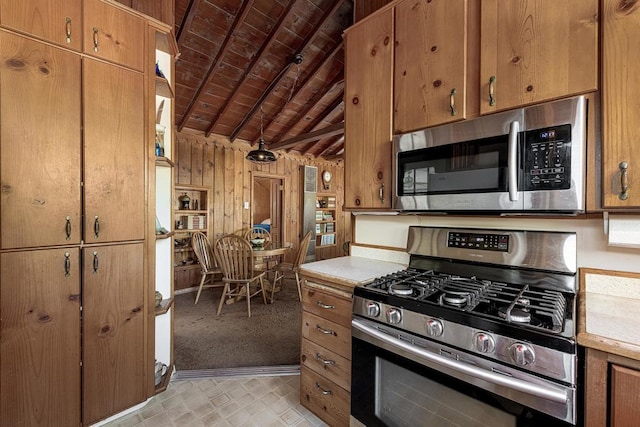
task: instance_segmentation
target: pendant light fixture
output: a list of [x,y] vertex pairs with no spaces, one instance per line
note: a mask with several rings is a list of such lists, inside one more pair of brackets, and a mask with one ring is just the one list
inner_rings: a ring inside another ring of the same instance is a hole
[[275,162],[276,160],[274,153],[265,149],[265,143],[263,137],[263,118],[264,114],[263,109],[261,104],[260,109],[261,109],[260,124],[260,134],[259,145],[257,150],[252,150],[247,154],[246,159],[256,163],[262,164]]

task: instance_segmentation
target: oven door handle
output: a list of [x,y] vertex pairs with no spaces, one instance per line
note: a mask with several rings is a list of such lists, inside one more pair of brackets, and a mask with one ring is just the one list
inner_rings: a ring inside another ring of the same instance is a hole
[[507,156],[508,166],[508,184],[509,200],[514,202],[518,200],[518,145],[519,123],[518,121],[512,121],[510,125],[508,144],[508,152]]
[[396,348],[400,348],[407,352],[417,359],[424,360],[443,366],[462,374],[471,376],[501,386],[541,398],[560,403],[565,403],[569,400],[566,392],[539,384],[533,384],[519,379],[485,370],[463,362],[424,350],[412,344],[393,337],[353,319],[352,322],[352,327],[365,334]]

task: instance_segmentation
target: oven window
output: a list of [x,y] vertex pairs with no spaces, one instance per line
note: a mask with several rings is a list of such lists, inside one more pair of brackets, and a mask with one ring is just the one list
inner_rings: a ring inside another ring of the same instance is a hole
[[376,416],[387,426],[425,425],[442,427],[457,426],[482,427],[516,427],[516,420],[514,416],[489,405],[408,370],[384,359],[376,357]]
[[398,190],[402,196],[474,192],[502,192],[507,190],[507,171],[508,135],[502,136],[404,152],[398,154]]

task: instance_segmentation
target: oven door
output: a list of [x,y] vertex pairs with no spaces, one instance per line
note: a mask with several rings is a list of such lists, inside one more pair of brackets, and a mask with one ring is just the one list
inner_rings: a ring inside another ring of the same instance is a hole
[[526,427],[543,425],[547,427],[575,425],[575,389],[472,355],[363,319],[355,318],[352,322],[352,358],[351,415],[368,427],[389,426],[425,425],[443,427],[451,426]]

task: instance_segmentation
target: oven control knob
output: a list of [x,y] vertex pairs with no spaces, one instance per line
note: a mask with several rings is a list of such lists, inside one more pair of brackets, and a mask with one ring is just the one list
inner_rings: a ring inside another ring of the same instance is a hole
[[428,319],[425,326],[427,335],[431,337],[438,337],[442,335],[444,330],[444,329],[443,325],[441,321],[436,319]]
[[490,353],[494,351],[495,347],[495,342],[492,336],[483,332],[479,332],[474,335],[474,345],[477,350],[482,353]]
[[368,302],[366,307],[367,311],[367,315],[371,317],[378,317],[380,314],[380,307],[378,303],[372,302]]
[[521,366],[532,365],[535,361],[535,353],[533,349],[530,345],[522,343],[514,343],[509,347],[509,351],[512,359],[517,365]]
[[402,318],[401,312],[400,310],[395,308],[392,308],[387,310],[386,314],[387,320],[390,324],[398,324],[401,322]]

